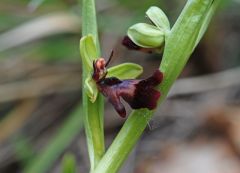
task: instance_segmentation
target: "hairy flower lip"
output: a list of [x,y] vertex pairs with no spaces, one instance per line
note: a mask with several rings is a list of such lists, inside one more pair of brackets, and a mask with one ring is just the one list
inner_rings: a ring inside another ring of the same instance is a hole
[[153,88],[156,86],[161,83],[161,82],[163,78],[163,74],[158,70],[156,70],[154,74],[150,77],[146,79],[136,79],[118,80],[120,79],[114,77],[108,78],[106,78],[97,84],[100,92],[103,93],[104,96],[108,98],[109,102],[113,105],[115,109],[122,118],[126,117],[126,111],[124,106],[122,103],[120,97],[130,105],[132,109],[137,109],[146,108],[150,110],[152,110],[156,108],[158,99],[159,99],[161,95],[159,91]]

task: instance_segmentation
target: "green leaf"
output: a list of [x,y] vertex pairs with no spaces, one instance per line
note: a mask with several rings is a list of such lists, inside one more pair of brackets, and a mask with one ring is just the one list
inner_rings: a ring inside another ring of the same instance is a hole
[[87,94],[90,99],[90,100],[93,104],[95,102],[98,95],[98,90],[95,82],[90,75],[85,81],[85,83],[84,87]]
[[155,6],[153,6],[149,8],[146,13],[147,17],[159,28],[164,30],[166,32],[170,31],[170,24],[168,19],[164,12],[159,8]]
[[141,47],[148,48],[156,48],[161,47],[164,43],[164,34],[163,30],[160,29],[155,26],[149,24],[143,23],[137,23],[129,28],[127,34],[132,41],[136,44]]
[[76,160],[73,154],[67,153],[66,155],[65,153],[62,163],[62,173],[76,173]]
[[125,63],[109,68],[108,71],[108,75],[106,76],[111,77],[116,77],[120,79],[132,79],[136,78],[142,74],[143,70],[143,69],[140,65],[132,63]]
[[87,71],[88,72],[92,71],[93,67],[92,68],[92,64],[95,58],[96,60],[98,56],[97,55],[97,50],[96,46],[94,42],[94,39],[92,35],[88,35],[83,37],[82,37],[80,41],[80,52],[82,60],[82,62],[85,67]]

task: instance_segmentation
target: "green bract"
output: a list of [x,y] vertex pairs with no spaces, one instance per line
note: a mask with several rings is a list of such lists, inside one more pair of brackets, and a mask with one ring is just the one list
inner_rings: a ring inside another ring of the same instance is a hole
[[168,19],[164,12],[159,8],[155,6],[153,6],[149,8],[146,13],[147,17],[159,28],[161,29],[165,32],[171,31],[170,30],[170,24]]

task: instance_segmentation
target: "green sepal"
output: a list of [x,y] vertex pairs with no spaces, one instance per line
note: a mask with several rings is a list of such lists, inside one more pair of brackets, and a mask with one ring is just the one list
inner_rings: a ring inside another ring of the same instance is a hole
[[82,62],[87,71],[87,72],[91,72],[92,70],[93,69],[92,64],[95,58],[96,60],[97,58],[97,50],[96,45],[94,41],[94,39],[92,35],[88,35],[83,37],[82,37],[80,41],[80,51]]
[[159,7],[153,6],[149,8],[146,12],[147,17],[152,21],[152,23],[156,25],[159,29],[163,29],[166,32],[170,31],[170,24],[168,19],[166,15]]
[[[91,74],[92,70],[93,70],[93,66],[92,64],[95,59],[97,59],[97,50],[96,45],[94,41],[94,39],[92,35],[88,35],[83,37],[82,37],[80,41],[80,52],[84,68],[86,68],[87,73]],[[89,74],[84,83],[84,87],[87,94],[91,102],[94,103],[96,100],[98,94],[98,90],[96,85],[95,82]]]
[[160,29],[155,26],[149,24],[143,23],[137,23],[129,28],[127,34],[130,39],[136,44],[141,47],[148,48],[158,48],[163,46],[164,42],[164,31]]
[[98,94],[98,90],[95,82],[92,78],[91,76],[88,76],[85,81],[84,87],[87,94],[91,102],[94,103],[96,101]]

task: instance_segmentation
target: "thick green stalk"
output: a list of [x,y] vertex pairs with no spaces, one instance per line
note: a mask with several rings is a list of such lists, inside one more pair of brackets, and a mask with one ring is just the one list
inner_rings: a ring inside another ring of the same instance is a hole
[[[87,70],[83,64],[82,86],[83,92],[82,91],[83,99],[83,106],[84,118],[85,132],[87,137],[87,141],[90,160],[91,167],[91,171],[95,168],[99,161],[102,157],[105,151],[104,140],[103,116],[103,108],[104,104],[102,96],[100,94],[94,103],[90,102],[90,101],[86,93],[86,91],[84,85],[88,74]],[[91,34],[94,38],[95,43],[97,47],[97,53],[99,57],[100,55],[100,51],[98,38],[97,25],[96,15],[95,4],[94,0],[82,0],[82,35],[85,36],[89,34]]]
[[[199,42],[199,34],[203,35],[201,31],[204,25],[209,23],[205,22],[211,19],[213,12],[210,16],[208,11],[211,11],[212,3],[219,0],[189,0],[182,12],[180,16],[173,27],[171,31],[167,36],[165,42],[165,46],[163,58],[162,62],[160,66],[160,70],[164,73],[164,78],[163,82],[159,88],[162,94],[159,104],[163,102],[166,97],[168,92],[176,79],[179,75],[186,63],[189,57],[193,51],[197,40]],[[140,109],[132,112],[130,116],[122,128],[112,144],[103,157],[94,171],[94,173],[116,173],[125,160],[140,137],[146,127],[149,120],[153,115],[154,111],[150,111],[146,109]]]

